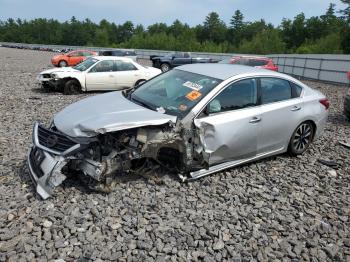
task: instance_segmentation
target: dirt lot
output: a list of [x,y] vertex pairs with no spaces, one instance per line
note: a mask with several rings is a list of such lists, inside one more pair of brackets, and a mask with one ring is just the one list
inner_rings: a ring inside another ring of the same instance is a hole
[[[185,261],[192,260],[215,261],[270,261],[275,260],[350,261],[350,150],[338,145],[338,141],[350,139],[350,122],[342,115],[342,101],[347,88],[308,81],[309,85],[324,92],[331,101],[330,117],[324,136],[313,144],[309,151],[300,157],[294,158],[283,155],[229,170],[186,184],[180,183],[175,176],[165,174],[157,184],[153,179],[135,178],[119,184],[114,192],[107,195],[88,191],[79,180],[70,179],[57,189],[53,197],[45,201],[39,200],[29,179],[25,161],[26,154],[31,141],[32,124],[36,119],[48,123],[53,114],[73,102],[95,94],[91,93],[73,96],[65,96],[59,93],[45,93],[37,87],[35,79],[40,71],[50,66],[51,53],[23,50],[0,48],[0,233],[0,261],[44,261],[48,260],[67,261],[113,260],[128,261]],[[340,166],[335,170],[319,163],[318,159],[335,160]]]

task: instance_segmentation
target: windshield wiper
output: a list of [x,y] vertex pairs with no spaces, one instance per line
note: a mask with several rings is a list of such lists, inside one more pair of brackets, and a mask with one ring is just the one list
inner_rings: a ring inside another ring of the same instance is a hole
[[152,110],[155,111],[156,111],[155,108],[148,104],[144,102],[134,98],[133,96],[130,96],[131,101],[132,101],[142,106]]

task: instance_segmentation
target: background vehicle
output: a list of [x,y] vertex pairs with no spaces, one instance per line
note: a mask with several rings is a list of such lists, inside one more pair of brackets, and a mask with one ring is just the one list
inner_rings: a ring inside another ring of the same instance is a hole
[[348,91],[348,92],[345,97],[344,100],[344,113],[350,121],[350,87]]
[[133,59],[135,61],[137,61],[137,55],[135,51],[133,50],[123,50],[120,49],[116,50],[109,50],[99,51],[98,54],[100,56],[116,56],[127,57]]
[[51,88],[57,90],[63,90],[64,94],[73,94],[81,91],[104,90],[119,90],[133,87],[161,73],[162,72],[158,69],[150,67],[145,67],[126,57],[101,56],[92,57],[73,67],[58,68],[46,70],[39,74],[38,79],[41,84],[44,88]]
[[183,181],[196,179],[237,165],[288,151],[292,155],[301,155],[322,132],[327,120],[329,103],[324,95],[289,76],[270,71],[243,66],[219,64],[197,64],[183,66],[153,78],[137,88],[118,92],[113,92],[88,98],[71,105],[56,114],[49,129],[37,123],[34,125],[33,144],[28,159],[30,173],[37,185],[37,190],[43,198],[47,198],[66,177],[68,170],[89,178],[91,187],[105,191],[111,190],[116,177],[139,172],[143,173],[159,164],[178,174]]
[[220,61],[219,63],[234,64],[251,66],[253,67],[271,70],[274,71],[278,71],[278,67],[274,64],[272,59],[266,57],[262,57],[242,56],[234,56],[234,57]]
[[150,56],[150,59],[152,62],[153,67],[159,68],[163,71],[161,72],[166,72],[175,67],[187,64],[204,63],[216,63],[219,61],[209,58],[193,58],[189,52],[175,52],[165,56]]
[[76,65],[84,60],[88,57],[97,55],[97,53],[93,51],[87,50],[76,50],[68,53],[64,54],[55,55],[51,60],[51,61],[54,66],[63,67],[72,66]]

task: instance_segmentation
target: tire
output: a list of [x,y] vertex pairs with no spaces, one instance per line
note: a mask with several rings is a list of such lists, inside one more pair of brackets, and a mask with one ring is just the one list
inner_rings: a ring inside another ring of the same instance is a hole
[[141,79],[136,82],[134,87],[137,87],[147,81],[143,79]]
[[47,90],[50,89],[50,85],[48,83],[44,82],[41,83],[42,88]]
[[81,93],[81,88],[80,83],[76,80],[72,79],[67,81],[64,86],[63,93],[66,95],[78,94]]
[[288,150],[289,154],[293,156],[295,156],[303,154],[308,148],[313,140],[315,129],[313,125],[310,121],[306,121],[306,122],[301,123],[294,131],[289,143]]
[[162,63],[160,66],[160,68],[162,72],[166,72],[170,70],[171,69],[169,64],[167,63]]
[[58,64],[59,67],[67,67],[67,62],[63,60],[61,60]]

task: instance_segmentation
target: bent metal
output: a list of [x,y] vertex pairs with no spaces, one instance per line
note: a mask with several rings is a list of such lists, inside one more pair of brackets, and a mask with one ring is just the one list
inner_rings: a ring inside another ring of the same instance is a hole
[[216,64],[193,64],[179,67],[156,77],[133,89],[102,94],[84,99],[67,107],[56,115],[48,128],[36,122],[33,128],[33,143],[28,154],[28,164],[31,177],[40,196],[45,199],[52,195],[55,188],[69,176],[79,176],[92,188],[106,192],[111,192],[118,178],[133,173],[143,173],[152,171],[154,167],[160,166],[178,174],[181,181],[190,181],[244,163],[288,151],[293,155],[302,154],[314,139],[321,135],[327,119],[329,103],[324,95],[289,76],[266,70],[234,65]]

